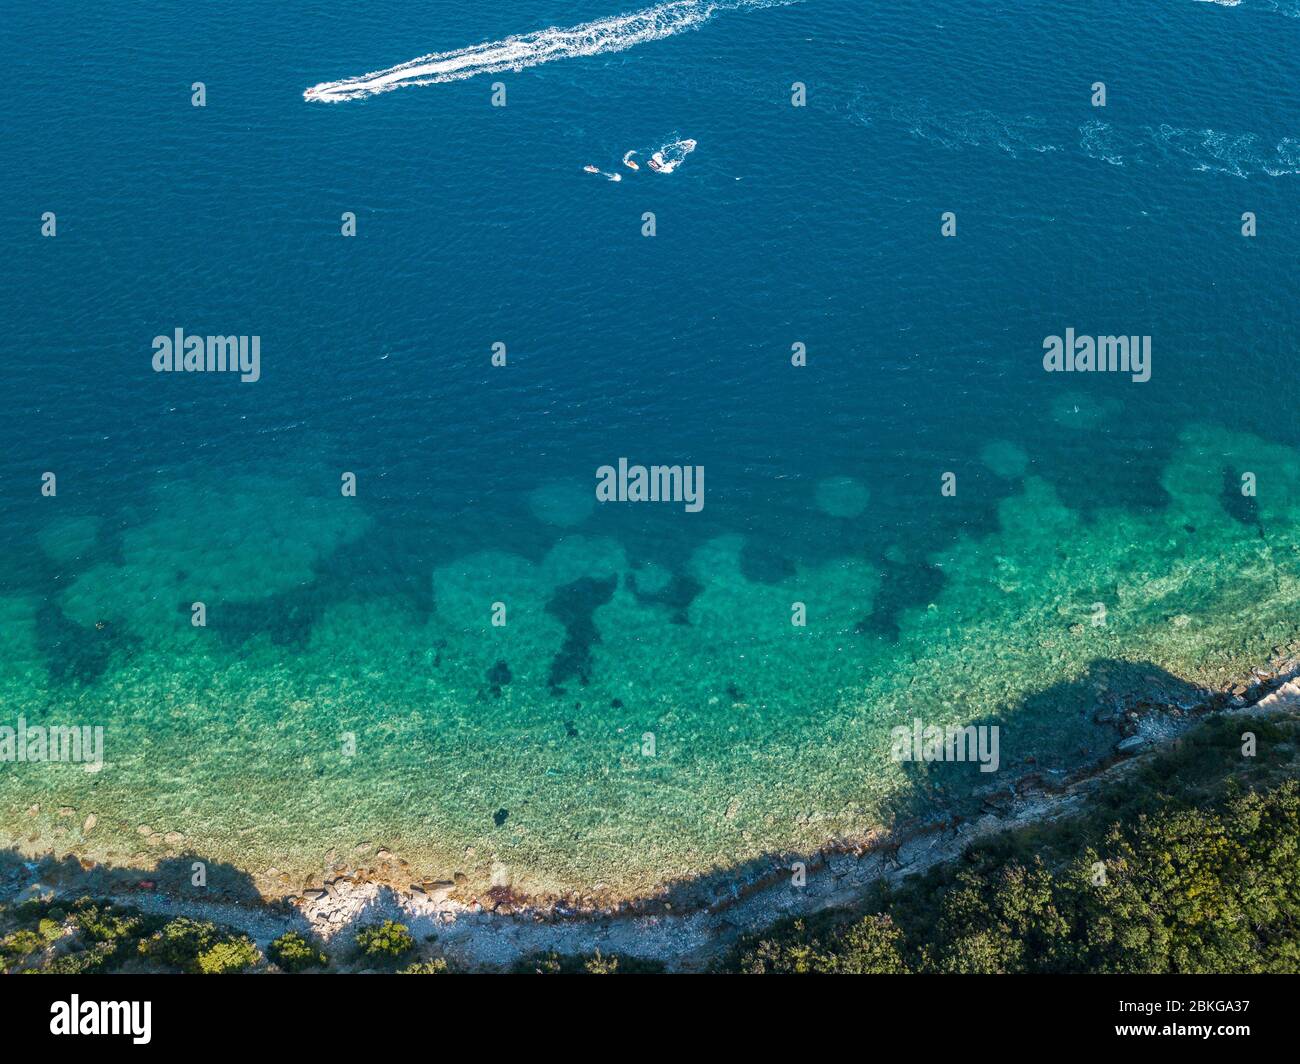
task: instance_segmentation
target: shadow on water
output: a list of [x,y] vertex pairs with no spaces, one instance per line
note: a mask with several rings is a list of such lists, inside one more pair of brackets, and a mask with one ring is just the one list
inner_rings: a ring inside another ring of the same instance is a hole
[[8,895],[17,882],[37,882],[55,887],[66,886],[91,896],[160,892],[181,902],[188,898],[206,903],[249,904],[265,900],[249,873],[230,864],[208,859],[194,853],[184,853],[162,858],[149,868],[83,862],[71,853],[59,859],[52,855],[29,859],[12,849],[0,851],[0,881]]
[[1045,782],[1064,781],[1070,774],[1108,760],[1119,740],[1136,732],[1136,718],[1149,713],[1167,713],[1178,717],[1211,701],[1212,693],[1177,677],[1153,663],[1096,658],[1077,680],[1056,683],[1026,698],[1012,710],[968,722],[976,727],[997,728],[997,769],[986,773],[978,763],[938,760],[903,763],[911,785],[906,803],[896,813],[905,818],[925,815],[925,810],[939,806],[961,814],[977,808],[984,793],[1003,788],[1016,777],[1041,776]]
[[[1002,712],[964,723],[988,728],[985,751],[991,753],[991,728],[997,728],[997,769],[982,773],[980,761],[903,761],[908,786],[888,802],[881,820],[896,839],[942,823],[953,824],[991,810],[1003,799],[1036,791],[1049,793],[1114,761],[1118,742],[1137,731],[1140,718],[1157,715],[1176,730],[1194,712],[1223,707],[1228,698],[1184,680],[1153,663],[1098,658],[1075,680],[1052,684]],[[676,912],[741,896],[745,886],[788,875],[792,862],[808,859],[809,854],[770,853],[724,870],[671,884],[663,895]],[[854,847],[857,840],[829,840],[824,852]],[[891,757],[891,733],[882,731],[880,757]],[[915,713],[923,729],[931,723],[923,706]],[[909,736],[914,733],[913,720],[899,722]]]

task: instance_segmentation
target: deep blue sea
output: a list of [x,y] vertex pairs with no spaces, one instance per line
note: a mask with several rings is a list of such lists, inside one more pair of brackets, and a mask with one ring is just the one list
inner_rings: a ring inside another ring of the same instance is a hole
[[[1005,5],[913,0],[674,5],[690,27],[645,43],[331,103],[303,99],[305,89],[468,46],[640,11],[635,0],[104,5],[56,0],[10,7],[0,95],[4,399],[0,399],[0,591],[8,640],[7,715],[109,724],[108,769],[87,778],[0,771],[1,821],[36,805],[43,846],[64,806],[99,822],[56,843],[123,862],[167,853],[166,832],[225,859],[256,850],[256,870],[316,867],[386,843],[432,875],[498,876],[498,863],[538,889],[650,885],[870,827],[909,779],[869,760],[887,724],[921,715],[981,720],[1033,705],[1012,750],[1061,758],[1106,747],[1082,712],[1066,727],[1033,698],[1115,660],[1208,686],[1291,633],[1297,425],[1289,400],[1300,333],[1300,4],[1293,0],[1055,0]],[[592,504],[595,470],[619,460],[704,467],[705,506]],[[151,340],[174,331],[261,337],[261,378],[153,372]],[[1065,332],[1151,336],[1151,378],[1043,372],[1043,340]],[[332,763],[338,731],[403,736],[357,768]],[[1112,611],[1104,648],[1059,650],[1099,599]],[[670,174],[620,165],[687,138],[698,145]],[[960,661],[969,677],[904,705],[913,675],[948,676]],[[486,628],[490,604],[521,600],[519,636]],[[787,649],[794,599],[828,626]],[[1260,475],[1259,498],[1235,492],[1244,471]],[[356,473],[356,499],[339,495],[342,473]],[[189,624],[202,598],[210,631]]]

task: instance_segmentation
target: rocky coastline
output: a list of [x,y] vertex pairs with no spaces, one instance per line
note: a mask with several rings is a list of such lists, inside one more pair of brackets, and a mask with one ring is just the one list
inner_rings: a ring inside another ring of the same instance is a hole
[[682,884],[649,899],[529,898],[504,883],[476,893],[463,881],[410,881],[402,876],[402,861],[382,850],[373,867],[344,868],[300,893],[250,900],[218,887],[209,897],[163,888],[145,870],[112,870],[54,856],[11,863],[0,878],[0,901],[89,895],[151,913],[216,920],[246,934],[262,947],[290,929],[314,935],[327,944],[349,946],[359,926],[378,920],[399,920],[420,940],[437,939],[439,952],[462,970],[498,970],[538,953],[587,954],[598,952],[661,962],[670,970],[702,970],[743,935],[762,931],[780,919],[853,904],[880,880],[892,884],[955,859],[973,842],[997,833],[1067,817],[1081,810],[1099,789],[1114,783],[1209,715],[1253,716],[1300,712],[1300,643],[1277,648],[1271,661],[1237,682],[1181,705],[1158,702],[1099,709],[1094,721],[1115,727],[1114,751],[1101,761],[1065,774],[1025,769],[1010,783],[978,794],[968,809],[946,811],[859,839],[837,840],[808,855],[776,855],[734,872]]

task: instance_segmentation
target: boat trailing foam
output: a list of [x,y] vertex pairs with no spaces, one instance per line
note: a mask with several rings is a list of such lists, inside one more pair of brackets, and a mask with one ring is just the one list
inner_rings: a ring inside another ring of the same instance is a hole
[[695,150],[697,143],[694,139],[685,138],[674,140],[664,145],[658,150],[652,153],[648,161],[648,165],[651,170],[660,174],[667,174],[672,173],[688,154]]
[[798,0],[676,0],[639,11],[605,18],[567,28],[554,27],[455,50],[426,55],[386,69],[351,78],[317,84],[303,91],[307,101],[336,102],[358,99],[400,88],[463,80],[483,74],[516,71],[560,59],[622,51],[649,41],[664,39],[698,27],[722,11],[783,6]]

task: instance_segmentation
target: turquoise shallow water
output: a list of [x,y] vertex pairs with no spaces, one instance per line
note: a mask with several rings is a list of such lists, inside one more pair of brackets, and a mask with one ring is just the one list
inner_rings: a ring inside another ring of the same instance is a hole
[[[7,392],[0,427],[0,690],[7,718],[105,727],[105,766],[0,764],[0,820],[11,843],[141,866],[193,851],[287,887],[388,849],[417,876],[507,880],[532,891],[640,891],[775,852],[804,851],[933,809],[985,780],[967,766],[906,767],[889,759],[888,729],[903,722],[999,724],[1003,772],[1069,766],[1108,751],[1115,733],[1092,723],[1098,704],[1222,683],[1295,636],[1297,430],[1283,399],[1296,346],[1299,18],[1283,4],[1031,4],[1015,11],[811,1],[719,12],[662,41],[334,104],[304,102],[306,87],[507,35],[620,14],[609,3],[403,6],[190,9],[151,3],[115,16],[68,2],[28,17],[0,104],[14,147],[3,193]],[[261,336],[261,380],[151,372],[151,339],[174,330]],[[595,470],[620,458],[705,467],[705,507],[595,503]],[[1152,379],[1042,372],[1042,340],[1065,330],[1152,336]],[[618,184],[582,172],[683,138],[699,143],[671,175],[626,171]],[[942,211],[957,212],[957,238],[939,236]],[[58,214],[58,237],[38,236],[45,210]],[[358,236],[338,235],[343,210],[357,214]],[[792,82],[808,85],[808,107],[790,107]],[[206,83],[207,107],[189,106],[193,81]],[[1257,214],[1259,236],[1241,236],[1242,212]],[[57,472],[57,496],[40,495],[42,472]]]

